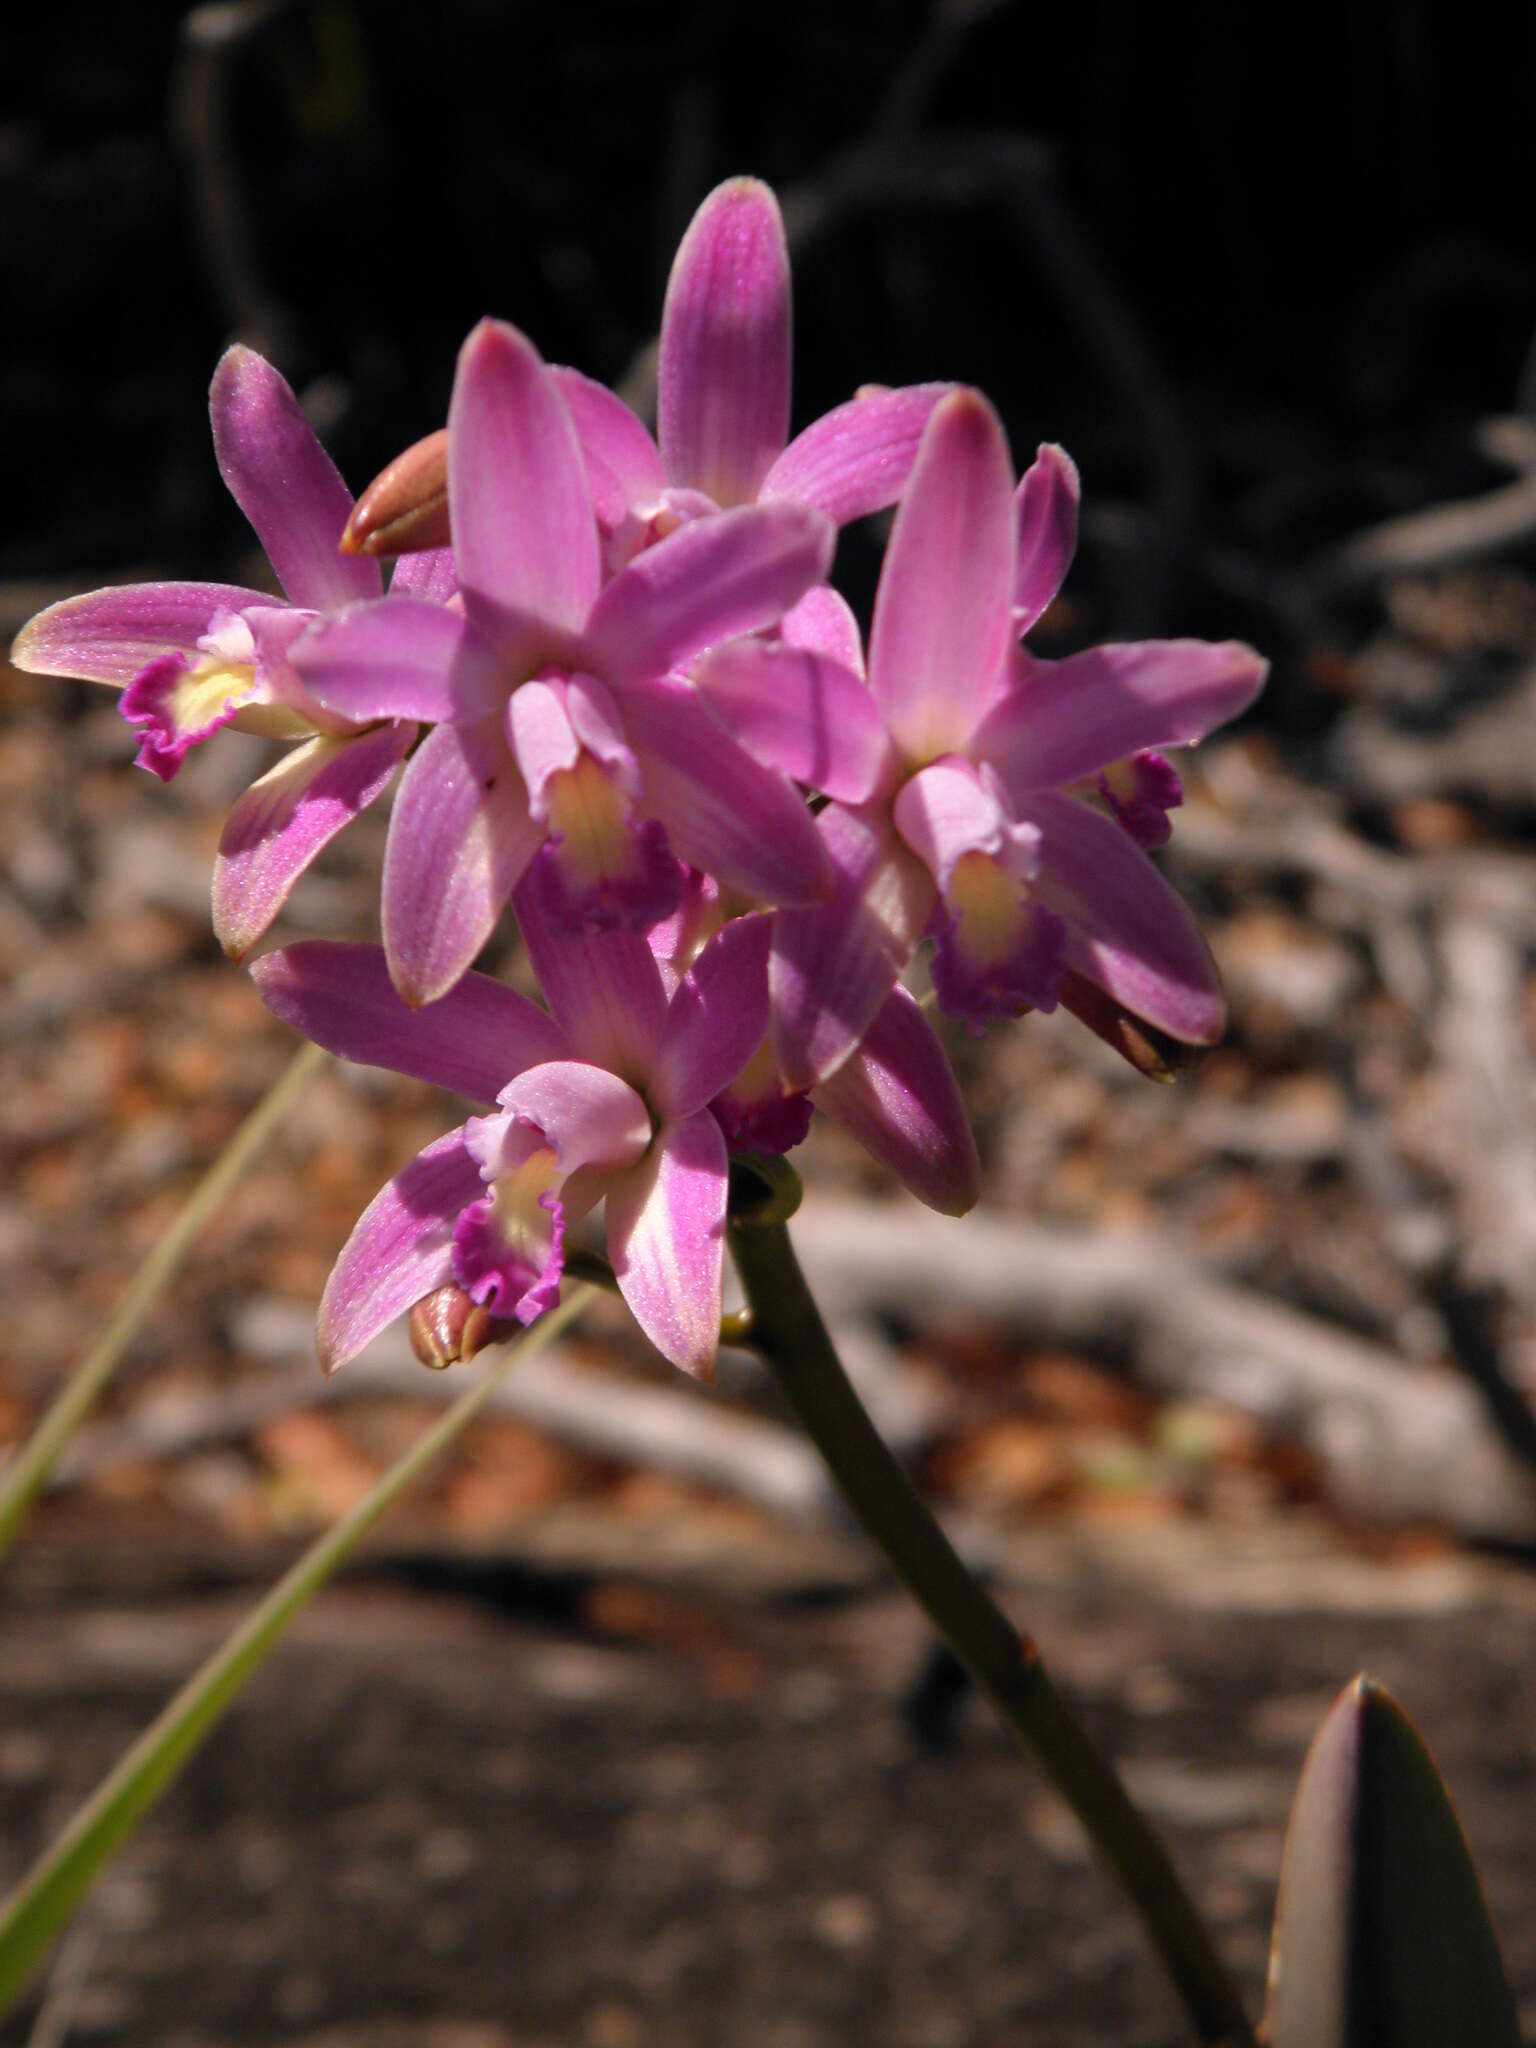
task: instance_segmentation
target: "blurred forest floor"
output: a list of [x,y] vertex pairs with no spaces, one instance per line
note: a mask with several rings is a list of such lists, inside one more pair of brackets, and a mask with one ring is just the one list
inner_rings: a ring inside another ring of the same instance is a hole
[[[1298,169],[1289,95],[1237,32],[1192,70],[1160,23],[1146,57],[1206,93],[1211,128],[1170,120],[1127,35],[1065,76],[1102,127],[1051,199],[1032,142],[973,141],[1015,83],[1007,8],[912,8],[915,56],[825,24],[814,91],[843,92],[886,156],[838,153],[819,99],[785,123],[718,9],[697,72],[665,79],[676,26],[641,8],[601,61],[668,113],[652,189],[595,150],[552,179],[541,121],[561,119],[588,51],[550,20],[517,132],[466,118],[434,46],[435,9],[353,75],[347,9],[290,10],[224,10],[274,24],[227,106],[212,56],[177,71],[179,141],[165,109],[175,30],[32,64],[42,112],[5,130],[0,174],[36,165],[30,200],[0,214],[0,260],[35,280],[11,384],[23,535],[0,550],[0,640],[43,603],[112,577],[261,574],[212,475],[196,391],[231,331],[279,354],[356,483],[439,416],[458,334],[487,306],[521,320],[550,354],[617,378],[655,317],[645,253],[669,250],[719,143],[786,186],[806,364],[797,421],[871,376],[974,376],[996,395],[1022,461],[1043,434],[1067,443],[1086,475],[1083,560],[1033,642],[1045,655],[1143,631],[1240,633],[1276,659],[1266,701],[1191,762],[1164,867],[1205,921],[1232,1001],[1229,1038],[1169,1089],[1147,1083],[1065,1016],[949,1039],[984,1153],[983,1210],[958,1226],[918,1214],[833,1130],[812,1134],[798,1241],[866,1399],[928,1494],[1073,1691],[1173,1844],[1257,1998],[1285,1807],[1327,1701],[1362,1664],[1397,1690],[1442,1761],[1482,1869],[1529,2031],[1536,2015],[1536,410],[1511,368],[1530,333],[1536,266],[1459,227],[1456,151],[1415,165],[1422,218],[1384,204],[1393,108],[1359,91],[1373,55],[1291,56],[1337,102]],[[1063,1816],[937,1666],[748,1361],[727,1355],[709,1391],[671,1375],[605,1299],[387,1520],[111,1872],[53,1966],[51,2036],[179,2048],[282,2039],[320,2048],[809,2048],[1180,2039],[1154,1967]],[[418,1368],[398,1331],[328,1384],[312,1360],[312,1307],[349,1225],[380,1183],[457,1113],[425,1086],[327,1067],[189,1257],[5,1571],[0,1628],[0,1890],[282,1563],[357,1498],[462,1383]],[[0,671],[0,1446],[31,1425],[198,1177],[295,1048],[211,941],[207,884],[223,809],[267,759],[259,743],[225,732],[167,788],[132,770],[133,738],[102,691]],[[351,829],[301,887],[275,937],[373,934],[383,812]],[[208,256],[207,195],[255,209],[254,262],[235,281]],[[998,248],[1040,300],[1023,338],[997,316]],[[179,278],[184,321],[121,321],[146,276]],[[879,533],[847,536],[838,570],[867,611]],[[1347,317],[1296,266],[1311,246],[1358,292]],[[431,247],[443,293],[400,294],[396,255]],[[1249,135],[1240,87],[1286,113],[1280,148]],[[1481,181],[1526,227],[1528,177]],[[1523,106],[1528,67],[1473,83]],[[99,362],[101,293],[113,298],[114,374]],[[1090,15],[1016,32],[1096,39]],[[224,178],[258,137],[264,181]],[[448,12],[493,44],[496,10]],[[418,112],[437,181],[413,175]],[[1437,61],[1414,89],[1463,90]]]

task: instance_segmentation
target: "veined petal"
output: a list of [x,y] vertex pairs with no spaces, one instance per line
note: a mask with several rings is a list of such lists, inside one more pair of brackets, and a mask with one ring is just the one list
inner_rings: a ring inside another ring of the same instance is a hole
[[263,955],[249,969],[263,1001],[274,1014],[342,1058],[409,1075],[475,1100],[491,1104],[511,1079],[526,1068],[567,1057],[568,1045],[557,1023],[546,1011],[492,978],[472,971],[463,975],[443,998],[419,1010],[405,1003],[392,984],[383,950],[375,944],[308,941]]
[[451,1233],[460,1210],[481,1192],[479,1167],[466,1148],[462,1130],[454,1130],[424,1150],[379,1192],[356,1224],[329,1277],[319,1307],[317,1329],[321,1368],[332,1373],[418,1300],[451,1279]]
[[531,877],[516,893],[514,909],[534,973],[551,1011],[567,1036],[572,1055],[598,1064],[632,1082],[644,1084],[665,1021],[666,1001],[659,970],[646,939],[626,930],[614,930],[571,936],[542,911]]
[[482,718],[505,700],[506,688],[493,650],[459,611],[415,597],[393,594],[314,621],[288,651],[291,662],[316,700],[334,713],[356,720],[401,717],[436,722]]
[[641,808],[664,823],[673,853],[756,902],[802,904],[815,901],[828,887],[827,859],[812,818],[800,796],[782,776],[752,759],[716,721],[691,687],[672,677],[626,688],[622,700],[625,727],[642,774]]
[[214,931],[223,949],[238,960],[271,925],[296,881],[333,837],[381,793],[415,736],[415,726],[399,721],[348,737],[319,736],[293,751],[259,779],[235,803],[225,821],[214,866],[212,892]]
[[609,1185],[606,1222],[608,1252],[620,1290],[645,1335],[669,1361],[698,1378],[711,1378],[718,1344],[727,1199],[727,1155],[723,1135],[708,1109],[664,1127],[643,1161]]
[[791,1091],[810,1088],[832,1075],[865,1034],[921,935],[937,894],[931,876],[900,840],[886,815],[875,806],[856,812],[831,803],[816,821],[834,866],[835,892],[832,902],[810,909],[781,911],[775,919],[769,970],[772,1043],[780,1071]]
[[475,328],[460,353],[448,418],[448,487],[453,545],[459,581],[467,599],[484,599],[499,609],[575,632],[583,625],[599,584],[598,535],[581,451],[569,412],[544,362],[527,338],[507,324],[485,320]]
[[708,940],[674,992],[650,1071],[650,1097],[660,1117],[674,1120],[699,1110],[736,1077],[763,1039],[768,1025],[768,958],[772,916],[761,912],[733,920]]
[[573,368],[555,367],[550,372],[570,415],[581,448],[593,509],[601,527],[615,528],[632,508],[655,501],[667,482],[657,446],[643,423],[614,392]]
[[11,651],[11,661],[21,671],[125,686],[153,660],[178,652],[195,662],[199,642],[218,614],[237,614],[247,606],[272,604],[270,595],[247,587],[205,583],[171,582],[106,587],[61,601],[40,612],[24,626]]
[[864,681],[867,675],[862,635],[854,612],[840,593],[829,584],[816,584],[778,622],[777,635],[785,645],[814,652],[835,661]]
[[788,252],[777,201],[767,186],[752,178],[733,178],[715,189],[700,206],[676,253],[664,302],[658,369],[658,439],[668,481],[704,490],[722,506],[749,503],[786,442],[790,407],[791,295]]
[[1084,802],[1059,794],[1037,794],[1019,806],[1021,819],[1037,824],[1041,832],[1041,869],[1030,893],[1067,922],[1070,939],[1068,964],[1133,1012],[1185,1044],[1212,1044],[1220,1038],[1226,1017],[1218,974],[1202,935],[1183,902],[1119,825]]
[[693,682],[718,720],[754,758],[812,788],[845,802],[867,801],[896,763],[882,717],[865,684],[847,669],[819,653],[747,637],[709,650],[692,672]]
[[323,611],[379,595],[382,586],[378,564],[366,556],[342,555],[339,544],[352,509],[352,496],[305,417],[290,386],[270,363],[248,347],[236,345],[225,352],[215,372],[210,391],[210,412],[216,457],[224,481],[257,535],[287,595],[295,605]]
[[813,1095],[813,1104],[843,1124],[877,1159],[890,1168],[919,1200],[947,1215],[961,1215],[975,1205],[980,1193],[980,1165],[963,1100],[943,1048],[915,1000],[899,983],[891,992],[857,1050]]
[[799,434],[776,460],[762,483],[762,498],[786,498],[814,506],[840,525],[895,504],[906,486],[926,423],[936,404],[956,387],[949,383],[939,382],[870,391],[828,412]]
[[439,724],[428,735],[407,766],[391,816],[383,867],[382,928],[392,978],[407,1002],[419,1005],[439,999],[453,986],[486,941],[516,881],[543,840],[543,828],[529,818],[526,789],[507,748],[498,717],[471,724]]
[[1009,691],[978,727],[968,751],[993,765],[1012,798],[1063,786],[1141,749],[1192,744],[1245,709],[1262,690],[1268,664],[1242,643],[1172,640],[1103,645],[1058,662],[1039,661],[1020,648],[1012,659]]
[[915,766],[963,747],[1002,688],[1010,636],[1015,543],[1012,471],[1003,430],[994,410],[979,393],[964,388],[945,397],[932,412],[887,547],[873,614],[869,660],[870,684],[896,742]]
[[398,557],[389,581],[388,595],[398,597],[404,596],[439,605],[445,604],[456,595],[458,586],[452,548],[446,546],[435,549],[424,549]]
[[1079,471],[1066,451],[1055,444],[1040,444],[1035,460],[1019,484],[1015,501],[1019,523],[1013,600],[1015,633],[1022,634],[1037,622],[1059,591],[1075,555],[1080,494]]
[[689,523],[634,558],[601,590],[583,637],[586,654],[581,663],[615,687],[659,676],[685,663],[711,644],[770,626],[815,583],[825,578],[836,536],[829,522],[808,508],[784,503],[771,506],[745,506]]

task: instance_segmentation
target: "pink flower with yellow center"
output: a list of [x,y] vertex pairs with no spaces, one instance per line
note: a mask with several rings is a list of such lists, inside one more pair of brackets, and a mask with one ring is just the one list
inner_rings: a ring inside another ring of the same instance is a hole
[[[288,600],[242,586],[184,582],[113,586],[52,605],[24,627],[11,656],[22,670],[118,685],[122,716],[141,731],[138,764],[168,782],[191,748],[225,726],[302,743],[237,801],[223,828],[213,880],[214,929],[227,951],[240,956],[268,928],[298,877],[337,832],[382,792],[416,735],[413,722],[356,719],[326,709],[303,686],[288,657],[294,639],[322,613],[381,596],[378,564],[337,552],[353,501],[281,375],[257,353],[238,345],[225,353],[212,380],[209,412],[221,475],[264,547]],[[451,556],[426,552],[398,564],[390,587],[425,607],[442,606],[454,593]]]

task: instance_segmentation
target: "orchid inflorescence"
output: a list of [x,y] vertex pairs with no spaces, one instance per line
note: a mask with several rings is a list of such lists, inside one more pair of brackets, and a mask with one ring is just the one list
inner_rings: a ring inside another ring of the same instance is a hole
[[[729,1152],[787,1152],[820,1112],[841,1122],[926,1204],[961,1214],[978,1195],[976,1146],[942,1046],[900,976],[926,939],[938,1007],[972,1026],[1065,1004],[1123,1049],[1210,1044],[1223,1028],[1220,983],[1194,921],[1146,855],[1164,840],[1181,785],[1163,750],[1193,743],[1252,702],[1266,671],[1248,647],[1186,640],[1109,645],[1051,663],[1024,643],[1066,576],[1076,540],[1078,473],[1059,447],[1043,446],[1017,487],[1001,422],[979,391],[941,383],[864,391],[790,440],[790,282],[782,221],[766,186],[736,178],[706,198],[677,251],[661,322],[657,439],[614,394],[570,368],[551,368],[513,326],[483,320],[461,349],[445,432],[417,466],[438,488],[385,587],[344,486],[277,370],[246,347],[229,349],[212,379],[211,414],[218,465],[287,594],[190,581],[107,588],[49,607],[22,631],[17,666],[117,685],[145,767],[170,780],[189,749],[226,724],[298,743],[237,801],[223,828],[212,888],[216,934],[237,958],[263,937],[302,871],[403,765],[381,875],[382,946],[308,941],[265,954],[251,968],[267,1006],[337,1054],[441,1083],[482,1107],[391,1179],[354,1228],[319,1309],[322,1361],[337,1367],[394,1318],[434,1302],[451,1357],[466,1327],[533,1321],[557,1296],[567,1233],[604,1201],[607,1251],[619,1289],[652,1343],[686,1371],[708,1374],[719,1336]],[[868,644],[828,577],[840,524],[895,505]],[[510,901],[545,1007],[472,967]]]

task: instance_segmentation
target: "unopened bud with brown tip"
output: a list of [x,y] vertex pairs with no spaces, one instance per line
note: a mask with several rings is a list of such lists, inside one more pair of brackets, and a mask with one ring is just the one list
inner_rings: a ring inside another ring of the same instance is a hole
[[439,1288],[416,1303],[409,1313],[408,1328],[413,1350],[421,1363],[433,1370],[442,1370],[456,1362],[470,1360],[479,1350],[509,1334],[517,1326],[493,1317],[487,1308],[474,1302],[465,1290],[452,1284]]
[[440,430],[419,441],[396,458],[361,492],[340,541],[342,553],[380,558],[449,546],[450,534],[447,489],[447,430]]

